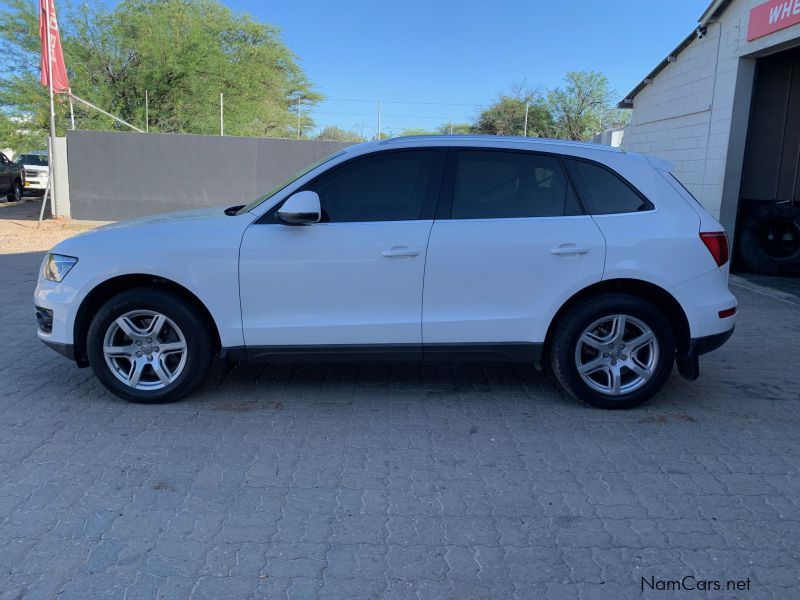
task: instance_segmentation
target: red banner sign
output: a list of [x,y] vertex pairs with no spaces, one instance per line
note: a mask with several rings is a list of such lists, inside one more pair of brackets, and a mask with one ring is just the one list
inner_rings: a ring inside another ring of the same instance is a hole
[[747,41],[751,41],[787,27],[800,23],[800,0],[771,0],[753,8],[750,12],[747,36]]
[[[69,83],[65,66],[54,4],[54,0],[40,0],[40,19],[39,28],[42,52],[41,57],[41,84],[49,88],[49,64],[52,63],[53,92],[60,93],[69,91]],[[49,36],[48,33],[48,20],[49,22]]]

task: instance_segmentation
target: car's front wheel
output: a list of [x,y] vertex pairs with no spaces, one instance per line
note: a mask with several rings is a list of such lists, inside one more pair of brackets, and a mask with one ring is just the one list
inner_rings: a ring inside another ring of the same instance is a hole
[[141,403],[159,403],[177,401],[202,384],[213,356],[213,344],[208,328],[193,306],[177,295],[160,289],[136,288],[121,293],[108,300],[97,313],[90,324],[87,337],[87,353],[91,366],[104,386],[115,394],[130,401]]
[[625,409],[640,405],[660,390],[670,373],[675,359],[675,342],[671,326],[663,314],[652,304],[638,297],[620,293],[608,293],[585,299],[574,306],[559,320],[553,333],[550,351],[552,372],[559,384],[572,396],[598,408],[611,409]]
[[18,201],[22,200],[23,193],[23,189],[21,183],[15,180],[12,187],[7,196],[7,199],[9,202],[14,201]]

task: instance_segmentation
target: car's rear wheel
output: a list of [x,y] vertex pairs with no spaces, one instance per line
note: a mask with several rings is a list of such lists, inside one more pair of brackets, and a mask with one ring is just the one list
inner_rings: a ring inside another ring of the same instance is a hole
[[87,352],[90,363],[98,378],[111,392],[130,401],[142,403],[159,403],[177,401],[202,384],[213,356],[213,343],[206,325],[195,309],[181,297],[163,290],[147,288],[136,288],[121,293],[107,301],[96,314],[90,325],[87,337]]
[[675,357],[674,335],[667,319],[654,305],[638,297],[625,294],[609,293],[585,299],[572,307],[560,319],[552,335],[550,354],[552,372],[559,384],[572,396],[595,407],[607,409],[624,409],[638,406],[658,392],[671,372]]

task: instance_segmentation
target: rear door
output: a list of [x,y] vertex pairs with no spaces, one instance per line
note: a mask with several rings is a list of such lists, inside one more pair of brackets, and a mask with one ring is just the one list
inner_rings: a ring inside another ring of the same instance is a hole
[[547,328],[554,314],[567,298],[587,285],[602,280],[606,241],[595,223],[584,211],[558,157],[525,151],[477,149],[460,149],[451,153],[446,184],[440,202],[441,209],[431,231],[425,275],[423,310],[423,341],[426,354],[460,346],[480,352],[481,345],[492,351],[505,346],[526,346],[543,342]]

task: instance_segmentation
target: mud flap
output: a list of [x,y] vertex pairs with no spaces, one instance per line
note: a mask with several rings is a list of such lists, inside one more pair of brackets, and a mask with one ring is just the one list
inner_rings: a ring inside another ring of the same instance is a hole
[[676,358],[676,365],[681,376],[690,381],[698,379],[700,373],[699,364],[699,355],[695,352],[690,352],[690,354],[686,356]]

